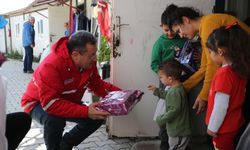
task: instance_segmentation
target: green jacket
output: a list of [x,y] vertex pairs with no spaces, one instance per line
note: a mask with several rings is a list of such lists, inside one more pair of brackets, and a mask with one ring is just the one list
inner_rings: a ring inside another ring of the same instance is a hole
[[172,87],[167,91],[156,89],[154,92],[154,95],[158,96],[158,97],[166,100],[166,111],[164,115],[158,116],[156,122],[161,126],[165,124],[166,124],[166,129],[169,136],[173,137],[182,136],[186,136],[191,134],[190,115],[189,116],[188,104],[188,100],[184,89],[182,84],[179,85],[175,87]]
[[179,36],[175,36],[173,39],[169,39],[164,33],[163,35],[161,35],[155,43],[152,50],[151,61],[151,68],[153,71],[157,73],[158,72],[159,64],[164,61],[174,58],[176,50],[175,52],[176,47],[177,48],[182,49],[183,46],[185,42],[185,40],[180,38]]

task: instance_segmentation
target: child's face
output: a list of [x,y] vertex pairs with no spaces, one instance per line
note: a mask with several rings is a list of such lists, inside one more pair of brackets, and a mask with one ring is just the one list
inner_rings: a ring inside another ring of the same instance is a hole
[[170,29],[168,26],[169,25],[162,24],[161,26],[164,34],[170,39],[173,39],[174,38],[176,34],[172,31]]
[[68,28],[69,24],[68,26],[68,23],[65,23],[64,26],[66,28]]
[[221,66],[222,64],[222,55],[220,53],[213,51],[209,49],[210,56],[213,62],[218,65]]
[[159,70],[158,73],[160,80],[162,83],[163,84],[166,86],[171,84],[172,78],[171,77],[166,75],[162,70]]

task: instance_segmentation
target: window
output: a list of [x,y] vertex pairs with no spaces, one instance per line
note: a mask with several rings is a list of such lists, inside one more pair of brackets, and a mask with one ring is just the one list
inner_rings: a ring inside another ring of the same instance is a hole
[[20,32],[20,24],[19,23],[15,25],[16,31],[16,36],[19,36]]
[[38,21],[38,34],[40,34],[40,23]]
[[43,34],[43,20],[40,20],[40,33]]
[[39,20],[41,21],[38,21],[38,34],[43,34],[43,20]]

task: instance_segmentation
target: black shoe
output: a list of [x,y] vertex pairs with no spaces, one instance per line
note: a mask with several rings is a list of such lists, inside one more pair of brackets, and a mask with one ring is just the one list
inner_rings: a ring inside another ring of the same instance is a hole
[[71,146],[66,143],[62,140],[60,144],[60,150],[72,150],[73,148],[73,146]]
[[32,74],[34,72],[33,68],[32,70],[28,70],[27,73]]
[[169,145],[168,141],[165,141],[161,140],[160,146],[160,150],[168,150],[169,149]]
[[27,73],[28,72],[23,70],[23,73]]

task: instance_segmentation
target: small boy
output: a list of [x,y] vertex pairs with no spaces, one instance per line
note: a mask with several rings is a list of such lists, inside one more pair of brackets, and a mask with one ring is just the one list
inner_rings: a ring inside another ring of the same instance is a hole
[[64,24],[65,30],[64,34],[65,36],[69,36],[69,26],[68,22],[65,22]]
[[159,67],[158,73],[161,81],[165,86],[170,86],[169,91],[161,90],[152,85],[148,85],[148,89],[154,92],[154,94],[160,98],[165,99],[166,103],[166,112],[162,115],[158,116],[156,120],[159,126],[166,124],[166,128],[169,140],[168,139],[169,146],[169,150],[184,150],[187,146],[189,139],[190,133],[191,135],[190,119],[188,107],[188,102],[186,94],[183,86],[180,81],[182,70],[182,65],[176,60],[172,59],[162,63]]
[[[159,66],[162,62],[171,59],[173,59],[176,55],[177,50],[183,49],[182,48],[186,40],[184,39],[182,39],[172,31],[170,29],[168,25],[169,23],[168,13],[166,10],[162,13],[161,18],[161,23],[160,27],[162,28],[163,33],[157,40],[154,44],[153,49],[152,47],[151,64],[151,69],[157,74]],[[161,144],[160,148],[161,150],[165,150],[169,148],[168,143],[168,137],[166,131],[165,125],[159,127],[160,129],[159,136],[161,140]],[[158,86],[162,89],[166,89],[164,85],[160,83],[160,86]],[[156,110],[155,115],[156,117],[158,115],[157,111],[158,109],[162,109],[162,107],[160,108],[157,107]],[[158,103],[161,103],[162,101],[163,100],[159,100]]]

